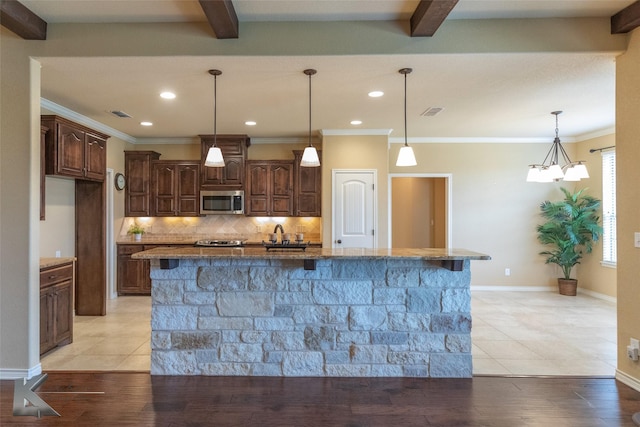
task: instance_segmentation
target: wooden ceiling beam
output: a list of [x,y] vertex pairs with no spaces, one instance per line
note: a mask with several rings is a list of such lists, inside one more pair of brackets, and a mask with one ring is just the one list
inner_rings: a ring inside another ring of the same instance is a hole
[[0,21],[2,25],[24,39],[29,40],[46,40],[47,22],[42,19],[18,1],[14,0],[0,0]]
[[413,14],[410,20],[412,37],[430,37],[434,35],[437,30],[458,2],[458,0],[421,0]]
[[210,25],[218,39],[224,39],[239,38],[239,26],[237,16],[231,0],[198,0],[207,18]]
[[616,34],[627,33],[640,26],[640,1],[636,1],[627,7],[623,9],[611,17],[611,34]]

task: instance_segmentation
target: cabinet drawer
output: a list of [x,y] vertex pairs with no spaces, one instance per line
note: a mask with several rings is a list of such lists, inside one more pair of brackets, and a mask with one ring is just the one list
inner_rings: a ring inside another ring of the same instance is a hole
[[135,253],[143,251],[143,245],[118,245],[118,252],[117,250],[118,255],[126,255]]
[[40,271],[40,284],[41,288],[65,281],[66,280],[71,280],[73,276],[73,263],[65,265],[59,266]]

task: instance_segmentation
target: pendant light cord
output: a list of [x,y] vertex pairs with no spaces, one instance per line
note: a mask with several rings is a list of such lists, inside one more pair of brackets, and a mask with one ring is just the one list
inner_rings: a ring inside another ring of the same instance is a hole
[[214,74],[214,141],[213,146],[216,147],[217,145],[217,76],[218,75]]
[[404,132],[405,146],[408,146],[407,137],[407,73],[404,73]]
[[312,74],[310,73],[308,74],[309,80],[309,123],[308,136],[308,140],[309,146],[312,146],[311,141],[311,132],[312,108],[311,104],[312,104],[311,80],[311,78]]

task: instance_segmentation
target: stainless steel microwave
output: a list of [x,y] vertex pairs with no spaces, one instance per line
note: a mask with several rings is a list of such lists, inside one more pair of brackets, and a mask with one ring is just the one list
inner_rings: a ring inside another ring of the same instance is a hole
[[200,191],[200,211],[201,215],[226,214],[244,214],[244,191],[240,190],[235,191]]

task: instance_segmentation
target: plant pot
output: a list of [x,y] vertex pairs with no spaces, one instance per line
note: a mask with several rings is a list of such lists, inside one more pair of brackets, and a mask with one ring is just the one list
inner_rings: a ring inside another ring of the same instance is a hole
[[577,279],[570,279],[558,278],[558,282],[559,292],[560,295],[572,296],[576,296],[577,290]]
[[142,237],[142,234],[134,234],[134,237],[135,241],[141,241]]

